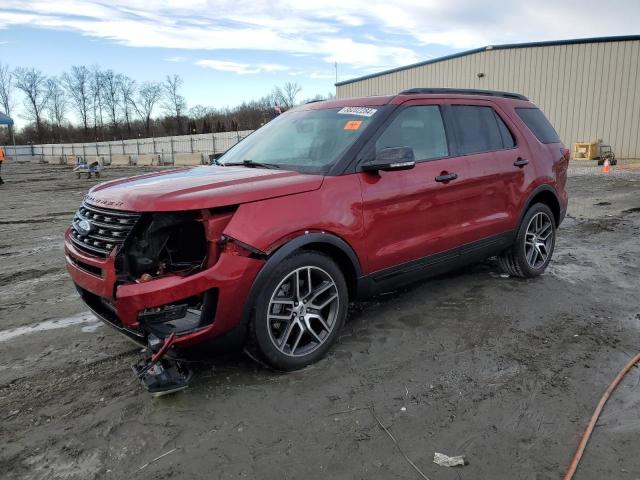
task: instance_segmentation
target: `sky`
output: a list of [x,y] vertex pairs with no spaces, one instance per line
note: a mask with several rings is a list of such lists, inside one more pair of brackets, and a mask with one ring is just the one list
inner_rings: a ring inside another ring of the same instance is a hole
[[[275,86],[291,81],[302,85],[301,99],[335,91],[336,64],[340,81],[469,49],[498,44],[640,33],[640,0],[533,0],[525,1],[503,0],[321,0],[228,1],[190,0],[85,0],[23,1],[3,0],[0,4],[0,61],[13,67],[34,67],[51,76],[59,76],[73,65],[94,65],[126,74],[139,82],[163,79],[166,75],[179,74],[184,78],[184,93],[189,107],[199,104],[221,108],[264,96]],[[19,126],[24,123],[21,112],[22,99],[18,99],[15,117]]]

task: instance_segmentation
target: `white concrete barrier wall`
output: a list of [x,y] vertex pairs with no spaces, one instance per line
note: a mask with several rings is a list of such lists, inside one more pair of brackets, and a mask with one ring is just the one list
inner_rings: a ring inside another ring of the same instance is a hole
[[[207,164],[209,155],[223,153],[250,134],[251,130],[234,132],[226,132],[168,137],[147,138],[101,142],[58,144],[3,146],[7,157],[16,158],[17,161],[30,161],[30,157],[51,163],[66,163],[68,157],[103,157],[108,164],[110,159],[121,159],[125,156],[129,156],[133,161],[144,155],[158,155],[162,164],[173,165],[180,154],[200,154],[203,161]],[[148,161],[147,157],[143,157],[143,162]]]
[[175,158],[174,165],[179,166],[193,166],[202,164],[202,153],[176,153]]

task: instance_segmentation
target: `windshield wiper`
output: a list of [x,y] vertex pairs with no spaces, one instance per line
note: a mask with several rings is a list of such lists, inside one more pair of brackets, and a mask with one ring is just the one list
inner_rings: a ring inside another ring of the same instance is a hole
[[244,166],[250,168],[258,168],[277,169],[281,168],[279,165],[271,163],[256,162],[252,160],[246,159],[241,162],[225,163],[224,162],[224,166]]

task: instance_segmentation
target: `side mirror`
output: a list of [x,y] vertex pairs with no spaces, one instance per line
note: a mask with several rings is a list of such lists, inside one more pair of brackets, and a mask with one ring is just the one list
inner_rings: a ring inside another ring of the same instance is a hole
[[409,147],[395,147],[391,148],[385,148],[378,152],[375,159],[362,164],[361,169],[366,172],[391,171],[406,170],[414,168],[415,164],[415,159],[413,149]]

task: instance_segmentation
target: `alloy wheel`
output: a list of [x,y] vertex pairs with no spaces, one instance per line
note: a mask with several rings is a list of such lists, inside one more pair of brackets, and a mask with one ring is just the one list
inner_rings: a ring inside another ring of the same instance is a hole
[[532,269],[539,269],[544,265],[548,258],[553,245],[553,224],[551,219],[545,212],[539,212],[532,217],[527,227],[525,238],[525,255],[527,263]]
[[307,355],[318,349],[329,337],[336,323],[340,300],[336,283],[329,273],[319,267],[311,266],[305,266],[288,273],[274,290],[269,303],[267,313],[268,330],[270,338],[276,348],[285,355],[296,357]]

